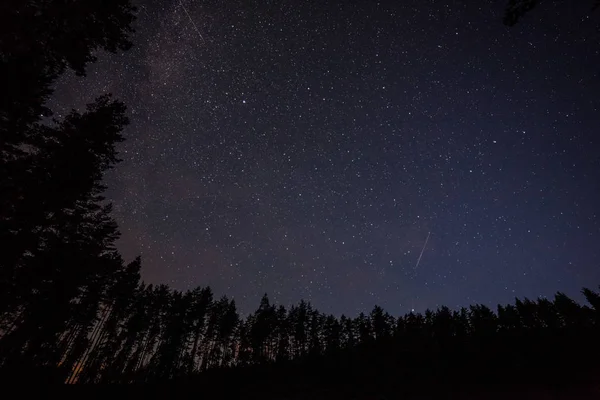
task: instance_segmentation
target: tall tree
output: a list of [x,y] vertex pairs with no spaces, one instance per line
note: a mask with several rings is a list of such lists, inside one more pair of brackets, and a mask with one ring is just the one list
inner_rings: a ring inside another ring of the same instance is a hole
[[71,68],[79,75],[85,75],[85,67],[96,60],[95,53],[99,50],[114,52],[127,50],[132,46],[129,37],[133,30],[132,26],[135,10],[130,0],[4,0],[0,6],[0,73],[2,81],[3,95],[0,102],[0,160],[9,160],[22,153],[21,145],[30,143],[34,133],[29,129],[33,123],[38,122],[41,116],[52,114],[45,104],[52,92],[51,84],[67,68]]
[[311,309],[311,311],[309,314],[310,321],[309,330],[309,354],[313,357],[320,356],[323,352],[323,325],[325,317],[319,311],[315,309]]
[[75,304],[81,304],[86,295],[100,293],[110,280],[109,276],[121,269],[122,261],[114,246],[119,233],[116,224],[110,215],[111,207],[101,195],[105,188],[101,182],[103,173],[117,162],[115,144],[122,140],[121,131],[127,123],[124,105],[104,95],[88,106],[85,113],[73,112],[55,126],[40,126],[40,151],[31,155],[30,166],[31,180],[35,185],[29,186],[18,202],[14,202],[4,216],[1,233],[3,242],[9,245],[1,260],[0,302],[2,315],[12,315],[16,322],[14,330],[0,341],[0,354],[19,354],[27,342],[27,354],[40,359],[33,364],[42,364],[39,354],[57,340],[56,336],[65,328]]
[[3,92],[0,107],[0,239],[7,249],[0,258],[0,314],[7,325],[0,341],[0,365],[16,374],[16,361],[25,369],[54,368],[58,363],[66,374],[89,344],[88,334],[96,322],[101,303],[114,273],[124,266],[113,245],[119,233],[110,215],[111,208],[100,195],[104,188],[100,182],[103,173],[117,162],[114,144],[121,140],[120,132],[127,122],[124,105],[105,96],[90,104],[84,113],[73,112],[62,119],[40,125],[40,119],[51,114],[45,104],[52,92],[52,84],[68,67],[84,76],[86,64],[95,61],[94,53],[100,50],[115,52],[128,49],[134,10],[129,0],[92,1],[74,0],[6,0],[0,6],[0,70]]
[[[110,372],[106,370],[113,363],[116,356],[121,348],[123,335],[123,324],[133,310],[133,304],[138,293],[141,263],[140,257],[110,276],[111,280],[106,287],[105,291],[100,299],[90,298],[90,305],[96,300],[96,308],[93,312],[94,324],[87,324],[87,331],[81,332],[86,334],[85,338],[80,336],[79,340],[87,340],[88,344],[85,352],[79,354],[75,353],[74,365],[66,364],[70,371],[66,382],[84,381]],[[81,371],[86,371],[83,376],[78,375]]]
[[394,324],[393,318],[379,306],[375,306],[371,312],[370,316],[370,320],[372,325],[372,331],[375,339],[379,341],[380,340],[386,340],[390,338],[392,334],[392,328]]
[[276,361],[282,362],[283,361],[287,361],[290,357],[290,348],[291,326],[290,321],[286,310],[284,306],[280,305],[277,309],[276,316],[276,336],[277,340]]
[[196,370],[198,363],[198,355],[199,347],[203,341],[207,323],[207,316],[212,307],[213,301],[213,294],[210,287],[204,288],[196,288],[191,292],[192,300],[190,315],[191,329],[189,339],[191,347],[184,361],[187,369],[188,374],[193,372]]
[[253,322],[250,332],[252,347],[253,360],[258,363],[262,363],[272,359],[274,355],[276,347],[276,343],[274,333],[274,329],[276,326],[276,308],[270,304],[267,294],[262,297],[259,307],[254,315]]

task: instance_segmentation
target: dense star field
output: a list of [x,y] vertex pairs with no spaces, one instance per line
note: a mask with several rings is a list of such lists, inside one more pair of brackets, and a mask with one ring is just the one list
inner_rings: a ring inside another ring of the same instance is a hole
[[[120,250],[128,260],[141,253],[144,280],[183,289],[210,284],[216,293],[233,296],[242,312],[252,311],[265,291],[275,302],[289,304],[305,298],[323,312],[355,315],[378,304],[394,315],[444,304],[450,307],[511,302],[514,297],[550,296],[558,289],[576,298],[580,287],[600,285],[600,158],[600,34],[594,31],[600,11],[591,14],[589,3],[539,6],[511,29],[501,24],[505,2],[479,1],[255,1],[140,1],[133,50],[117,55],[99,54],[99,62],[89,66],[86,79],[65,74],[55,91],[54,106],[83,105],[105,90],[127,104],[131,121],[121,151],[122,162],[106,179],[122,233]],[[429,232],[429,240],[416,267]]]

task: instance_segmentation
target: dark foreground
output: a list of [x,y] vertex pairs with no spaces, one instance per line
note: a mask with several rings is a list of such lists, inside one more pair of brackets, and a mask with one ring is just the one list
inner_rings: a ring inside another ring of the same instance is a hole
[[274,365],[213,371],[175,382],[175,388],[230,397],[270,399],[430,399],[446,398],[467,399],[600,399],[600,369],[597,364],[598,352],[591,348],[587,354],[579,343],[546,350],[532,344],[531,351],[518,354],[500,346],[493,350],[484,350],[478,353],[460,353],[456,351],[432,354],[409,352],[404,354],[391,352],[385,357],[376,349],[363,349],[364,353],[335,359],[309,361],[302,364]]

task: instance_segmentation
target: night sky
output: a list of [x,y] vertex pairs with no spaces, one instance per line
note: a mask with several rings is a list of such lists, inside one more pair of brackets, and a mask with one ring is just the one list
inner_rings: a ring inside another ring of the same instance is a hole
[[[266,291],[275,302],[291,305],[303,298],[325,312],[353,315],[379,304],[393,315],[445,305],[453,308],[478,302],[493,306],[522,297],[552,296],[557,289],[575,297],[582,286],[596,288],[600,279],[600,36],[594,30],[600,20],[600,10],[589,14],[593,1],[563,2],[562,6],[542,4],[511,29],[501,24],[505,1],[246,1],[170,0],[140,2],[133,50],[119,55],[99,54],[99,62],[89,67],[86,79],[67,74],[58,83],[53,103],[58,117],[71,107],[80,107],[105,91],[127,103],[131,121],[120,154],[124,161],[106,177],[122,234],[119,247],[127,261],[141,253],[144,281],[185,289],[211,284],[217,296],[232,295],[243,313],[253,311]],[[419,265],[415,268],[429,232],[430,236]]]

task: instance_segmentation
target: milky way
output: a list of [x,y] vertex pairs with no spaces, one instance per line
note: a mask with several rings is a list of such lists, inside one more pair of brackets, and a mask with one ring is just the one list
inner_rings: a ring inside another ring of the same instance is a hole
[[[538,7],[513,28],[502,26],[503,2],[468,1],[212,1],[170,0],[139,2],[133,50],[120,55],[101,54],[84,79],[67,73],[58,84],[52,106],[62,115],[68,108],[79,107],[105,91],[126,102],[131,120],[121,152],[122,163],[106,177],[122,236],[119,246],[126,259],[142,254],[144,280],[183,289],[210,284],[218,295],[232,295],[243,312],[252,311],[265,291],[278,303],[290,304],[304,298],[324,312],[355,314],[379,304],[393,314],[445,304],[453,308],[477,302],[492,305],[511,301],[515,297],[551,296],[557,289],[575,297],[580,287],[600,285],[599,245],[600,163],[600,40],[594,32],[600,13],[591,14],[587,3]],[[417,271],[413,270],[429,231],[431,235]]]

